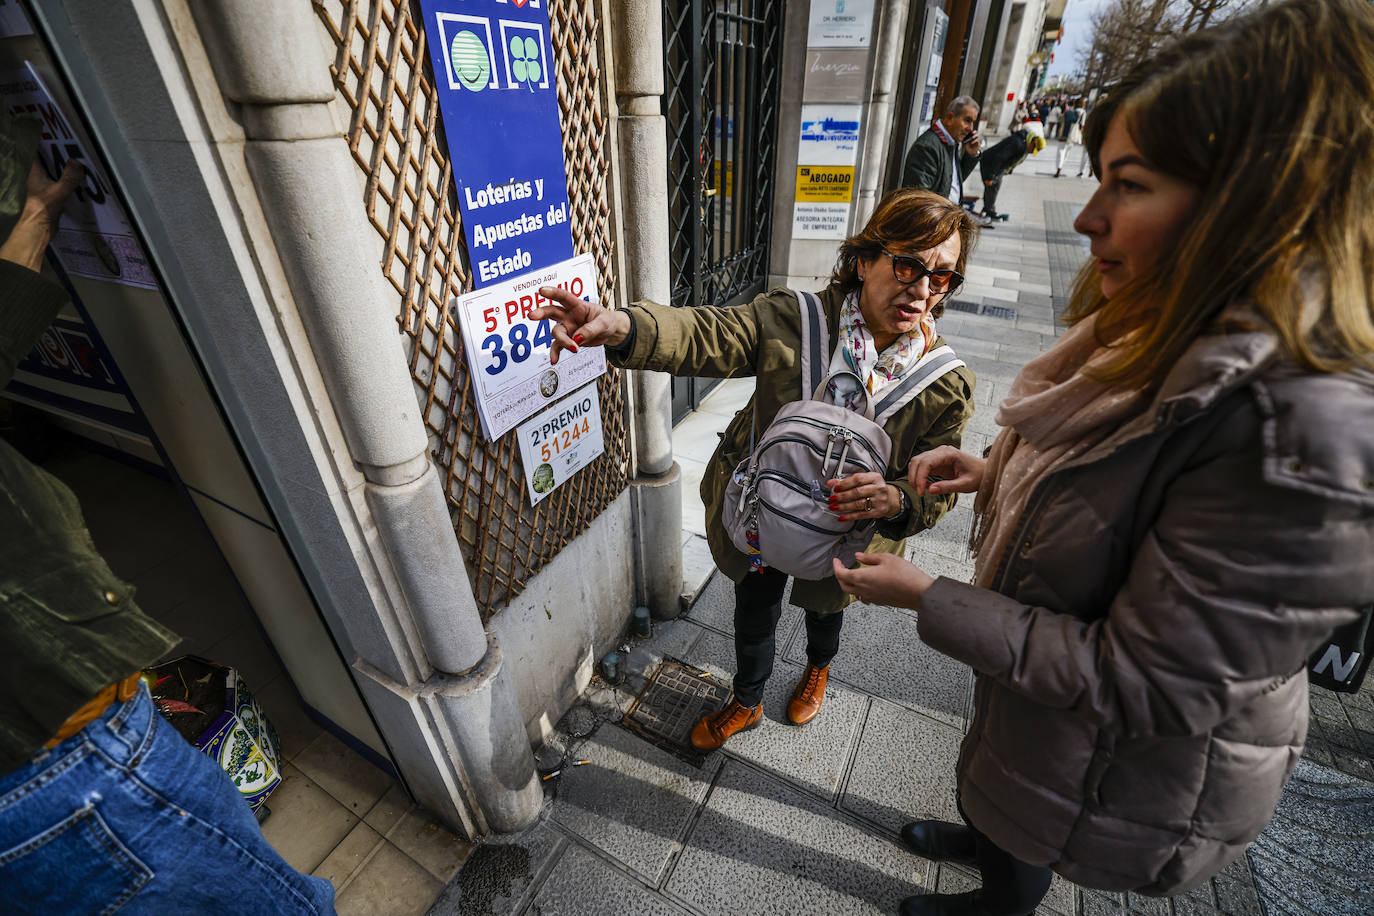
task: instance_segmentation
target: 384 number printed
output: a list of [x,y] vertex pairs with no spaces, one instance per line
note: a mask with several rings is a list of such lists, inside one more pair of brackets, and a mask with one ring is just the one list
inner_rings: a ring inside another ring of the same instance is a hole
[[504,335],[493,333],[484,338],[481,344],[482,350],[490,352],[493,363],[485,367],[485,373],[494,376],[500,374],[509,362],[519,364],[527,360],[537,347],[549,348],[552,342],[551,319],[546,319],[536,324],[533,339],[529,335],[529,326],[522,323],[513,324]]

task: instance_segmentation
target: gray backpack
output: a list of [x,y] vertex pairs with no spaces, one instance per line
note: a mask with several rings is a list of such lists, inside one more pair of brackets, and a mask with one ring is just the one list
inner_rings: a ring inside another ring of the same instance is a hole
[[815,293],[797,292],[802,315],[801,356],[801,399],[782,406],[755,446],[751,433],[751,453],[735,469],[724,494],[723,521],[732,543],[756,565],[766,565],[800,579],[819,580],[832,576],[831,559],[837,557],[848,567],[872,539],[875,521],[841,522],[831,511],[825,481],[868,470],[885,475],[893,444],[881,425],[942,375],[964,365],[947,345],[933,349],[896,385],[883,392],[874,404],[860,380],[865,406],[863,414],[823,400],[830,380],[839,374],[858,378],[851,372],[825,373],[832,354],[823,308]]

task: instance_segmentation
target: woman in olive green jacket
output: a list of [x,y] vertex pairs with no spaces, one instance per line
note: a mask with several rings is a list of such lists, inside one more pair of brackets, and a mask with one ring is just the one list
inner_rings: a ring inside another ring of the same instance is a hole
[[[708,543],[718,567],[736,583],[735,633],[737,664],[732,703],[698,723],[691,740],[704,751],[718,747],[731,735],[760,722],[762,693],[774,659],[774,633],[788,576],[767,566],[751,575],[749,559],[733,546],[722,523],[723,494],[732,471],[748,453],[752,430],[764,431],[783,405],[801,398],[801,310],[796,292],[779,287],[741,306],[673,308],[646,302],[613,311],[550,288],[540,293],[560,304],[533,311],[531,317],[556,319],[551,360],[563,349],[606,344],[611,361],[620,366],[704,377],[756,376],[755,393],[728,427],[704,474],[700,493],[707,509]],[[929,352],[944,343],[933,330],[945,298],[956,289],[977,229],[967,211],[928,191],[904,188],[883,199],[863,232],[843,242],[831,284],[819,294],[832,340],[837,342],[829,368],[854,371],[874,396],[897,382]],[[894,444],[886,473],[859,473],[832,482],[831,509],[843,520],[874,520],[878,535],[872,548],[901,552],[901,539],[932,526],[955,502],[950,496],[918,495],[905,479],[905,466],[912,455],[943,445],[957,446],[972,409],[974,375],[959,363],[892,415],[883,426]],[[809,664],[789,704],[788,716],[795,725],[810,721],[820,709],[830,661],[837,651],[845,597],[832,576],[818,581],[796,580],[790,601],[806,611]]]

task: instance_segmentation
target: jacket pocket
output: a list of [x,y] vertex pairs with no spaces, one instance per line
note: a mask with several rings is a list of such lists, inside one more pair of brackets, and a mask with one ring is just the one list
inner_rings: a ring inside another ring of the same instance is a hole
[[1101,795],[1102,785],[1106,775],[1113,763],[1116,739],[1114,735],[1099,730],[1093,755],[1084,774],[1083,797],[1089,807],[1101,807],[1103,803]]
[[12,585],[3,596],[8,612],[36,611],[69,623],[83,623],[131,608],[134,591],[132,586],[118,579],[99,558],[74,559],[68,555],[63,558],[67,565],[30,581]]

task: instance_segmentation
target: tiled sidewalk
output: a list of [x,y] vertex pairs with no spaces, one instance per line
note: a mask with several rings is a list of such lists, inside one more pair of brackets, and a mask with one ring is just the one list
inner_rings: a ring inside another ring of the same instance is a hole
[[[779,624],[776,670],[766,689],[762,727],[737,736],[698,769],[622,728],[618,721],[661,657],[677,658],[727,680],[733,670],[731,584],[710,572],[696,487],[716,436],[749,393],[748,381],[726,383],[676,433],[683,473],[690,612],[659,627],[650,641],[629,641],[631,677],[618,689],[597,681],[562,722],[557,740],[541,751],[541,765],[551,769],[564,759],[591,761],[549,781],[546,813],[530,832],[483,842],[433,906],[434,914],[837,914],[894,913],[902,897],[926,891],[955,892],[976,886],[972,873],[912,856],[896,840],[900,824],[919,817],[954,818],[954,760],[970,709],[971,672],[920,643],[911,611],[858,604],[847,610],[841,652],[833,663],[823,711],[803,729],[785,724],[785,702],[805,663],[802,614],[788,605]],[[1340,699],[1316,696],[1313,759],[1303,762],[1271,827],[1246,855],[1192,894],[1167,900],[1098,893],[1057,880],[1039,912],[1075,916],[1114,913],[1164,914],[1374,913],[1374,795],[1368,777],[1374,709],[1368,696]],[[941,321],[940,330],[978,375],[977,411],[964,442],[979,451],[996,435],[995,407],[1022,364],[1054,342],[1056,315],[1086,251],[1070,223],[1094,187],[1088,180],[1053,179],[1053,148],[1006,179],[999,202],[1013,218],[984,233],[958,301]],[[965,550],[972,514],[963,504],[911,544],[912,559],[933,574],[969,579],[972,569]]]

